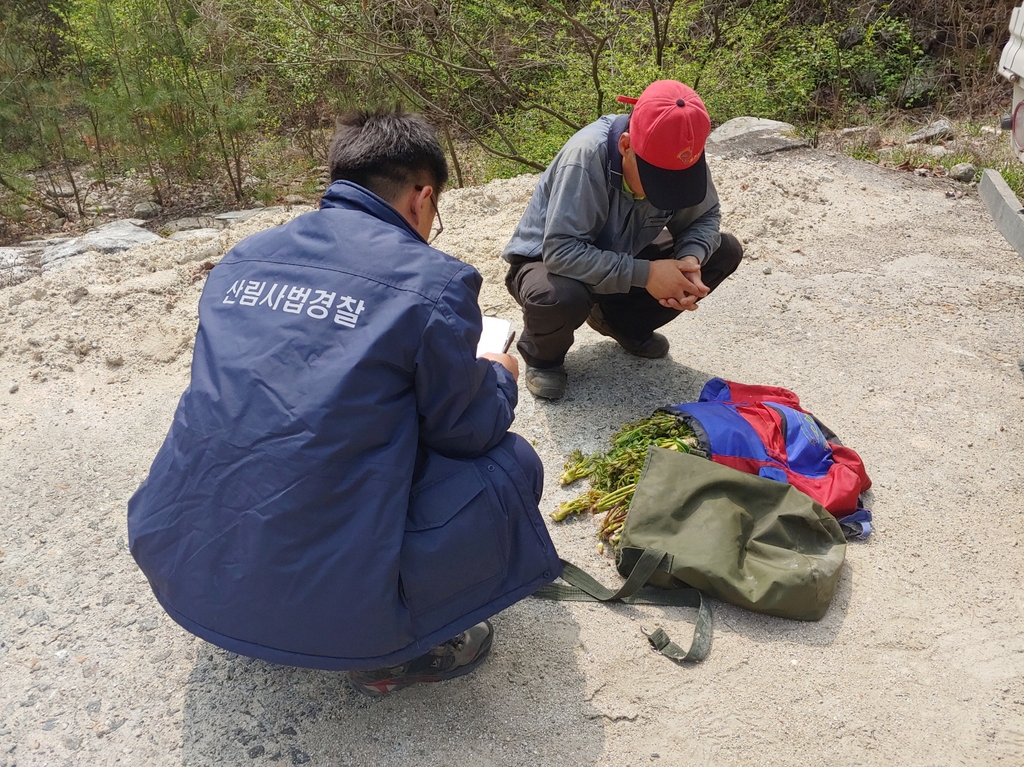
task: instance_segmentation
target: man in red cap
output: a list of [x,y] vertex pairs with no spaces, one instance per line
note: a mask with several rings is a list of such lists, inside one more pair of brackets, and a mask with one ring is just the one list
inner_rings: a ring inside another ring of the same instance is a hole
[[736,269],[742,258],[742,246],[734,236],[720,233],[720,205],[703,150],[712,125],[701,98],[689,87],[671,79],[650,84],[637,100],[620,96],[619,101],[635,105],[630,115],[607,115],[580,130],[566,143],[543,174],[516,231],[501,256],[511,264],[505,284],[523,310],[524,329],[517,347],[527,365],[524,383],[535,396],[555,400],[563,395],[566,383],[565,356],[574,341],[574,331],[584,323],[615,340],[628,352],[647,359],[665,356],[669,342],[655,330],[685,311],[696,311],[699,302]]

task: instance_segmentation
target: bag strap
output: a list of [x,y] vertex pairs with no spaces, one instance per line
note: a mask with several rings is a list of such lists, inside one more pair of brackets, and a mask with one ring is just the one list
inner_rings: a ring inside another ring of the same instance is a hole
[[591,601],[608,602],[619,601],[629,604],[662,605],[698,608],[693,637],[687,650],[674,643],[660,627],[651,632],[640,628],[654,649],[673,660],[696,662],[705,659],[710,651],[713,631],[711,611],[698,590],[693,588],[660,590],[656,593],[637,594],[668,555],[656,549],[645,549],[624,584],[615,592],[602,585],[582,569],[564,560],[561,578],[566,583],[551,583],[542,587],[532,595],[539,598],[563,601]]

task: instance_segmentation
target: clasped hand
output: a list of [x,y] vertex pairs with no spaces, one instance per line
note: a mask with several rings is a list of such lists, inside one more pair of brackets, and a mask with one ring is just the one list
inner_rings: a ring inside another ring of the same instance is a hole
[[648,291],[663,306],[680,311],[695,311],[698,307],[698,299],[707,295],[710,291],[701,279],[701,267],[697,257],[687,256],[681,259],[665,259],[650,262],[650,271],[646,287]]

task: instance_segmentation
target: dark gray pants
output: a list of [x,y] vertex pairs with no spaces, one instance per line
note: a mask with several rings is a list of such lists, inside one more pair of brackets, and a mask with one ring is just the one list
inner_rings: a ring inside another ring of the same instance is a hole
[[[586,320],[595,305],[599,306],[605,323],[622,337],[641,342],[649,338],[653,331],[669,322],[682,312],[663,306],[643,288],[634,287],[628,293],[612,294],[594,294],[585,284],[573,279],[549,273],[543,263],[539,260],[514,263],[506,275],[506,285],[510,293],[523,309],[523,331],[516,348],[531,367],[546,368],[561,365],[574,340],[574,333]],[[701,268],[702,281],[712,292],[734,271],[742,260],[743,250],[738,238],[723,232],[720,246]],[[670,247],[651,244],[635,257],[651,261],[673,257]]]

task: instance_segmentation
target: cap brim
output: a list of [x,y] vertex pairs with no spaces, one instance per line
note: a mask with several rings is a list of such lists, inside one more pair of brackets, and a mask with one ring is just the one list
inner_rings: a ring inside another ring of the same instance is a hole
[[691,167],[684,170],[667,170],[651,165],[635,154],[640,179],[646,197],[653,206],[666,210],[676,210],[694,206],[702,202],[707,194],[707,166],[704,152]]

